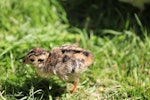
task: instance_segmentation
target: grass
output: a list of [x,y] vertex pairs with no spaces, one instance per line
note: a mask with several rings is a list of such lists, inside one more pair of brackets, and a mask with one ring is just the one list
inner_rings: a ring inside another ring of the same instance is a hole
[[[17,100],[15,99],[23,100],[30,99],[39,100],[50,100],[54,99],[67,100],[110,100],[108,99],[114,100],[118,99],[119,100],[125,99],[126,100],[148,100],[150,97],[150,55],[150,39],[148,36],[148,31],[149,29],[144,26],[140,20],[140,19],[136,13],[132,18],[129,15],[127,19],[123,18],[120,11],[117,12],[121,15],[115,18],[124,20],[122,22],[118,29],[110,28],[109,29],[103,28],[106,25],[99,29],[100,22],[102,21],[96,22],[94,29],[90,28],[88,21],[81,21],[84,27],[80,28],[70,22],[71,17],[68,18],[68,11],[65,10],[63,6],[65,2],[59,2],[56,0],[38,0],[34,1],[28,0],[23,0],[18,2],[18,0],[1,0],[0,3],[0,48],[0,98],[3,100]],[[53,77],[48,79],[43,79],[41,82],[41,77],[37,76],[34,69],[30,66],[21,64],[22,57],[32,48],[39,46],[49,50],[54,47],[60,45],[67,43],[75,43],[78,39],[80,46],[91,51],[95,55],[95,59],[93,65],[89,67],[89,69],[81,75],[80,79],[79,88],[77,92],[73,94],[60,90],[63,88],[69,88],[70,86],[60,81],[57,77]],[[109,27],[118,22],[112,22],[111,24],[105,20],[111,20],[112,16],[108,13],[107,19],[102,15],[99,20],[104,18],[106,23]],[[105,10],[100,13],[105,15]],[[136,23],[132,23],[132,19],[134,19]],[[137,33],[143,36],[142,39]],[[114,6],[110,4],[112,3],[110,1],[109,5]],[[80,24],[80,21],[75,22]]]

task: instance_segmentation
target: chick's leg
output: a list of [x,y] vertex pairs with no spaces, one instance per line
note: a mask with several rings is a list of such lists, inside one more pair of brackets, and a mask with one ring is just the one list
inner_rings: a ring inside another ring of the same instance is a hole
[[72,89],[71,92],[72,93],[76,92],[77,87],[79,80],[79,79],[78,77],[75,81]]

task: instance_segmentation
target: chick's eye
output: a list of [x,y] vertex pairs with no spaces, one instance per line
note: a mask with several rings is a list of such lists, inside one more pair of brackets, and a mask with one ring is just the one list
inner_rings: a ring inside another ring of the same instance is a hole
[[30,61],[33,62],[34,62],[34,59],[31,58]]
[[42,59],[38,59],[38,62],[43,62],[45,60]]

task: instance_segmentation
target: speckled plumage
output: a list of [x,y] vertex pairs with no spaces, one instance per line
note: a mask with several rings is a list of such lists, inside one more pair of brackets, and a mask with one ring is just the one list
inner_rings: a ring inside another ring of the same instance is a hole
[[[33,65],[36,69],[38,74],[42,76],[47,76],[56,75],[63,81],[71,81],[75,82],[75,85],[77,85],[78,79],[80,74],[86,70],[88,66],[90,66],[93,62],[94,56],[89,52],[81,48],[74,44],[70,45],[61,45],[63,46],[53,48],[51,51],[48,51],[38,47],[31,50],[29,52],[25,57],[23,62],[26,64],[28,64]],[[73,92],[76,90],[74,89],[71,91]]]

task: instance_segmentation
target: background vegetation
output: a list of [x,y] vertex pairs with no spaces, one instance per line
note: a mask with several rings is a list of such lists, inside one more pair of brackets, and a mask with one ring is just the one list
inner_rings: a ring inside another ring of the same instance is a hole
[[[148,100],[150,97],[150,50],[149,25],[149,21],[148,5],[146,9],[141,11],[128,4],[122,3],[115,0],[81,0],[77,2],[76,0],[38,0],[34,1],[28,0],[0,0],[0,98],[4,100],[14,100],[18,99],[23,100],[29,99],[40,100],[54,99],[61,100],[104,100],[102,99],[120,100],[124,99],[131,100]],[[31,48],[39,46],[49,50],[54,47],[60,45],[67,43],[75,43],[78,39],[80,46],[91,51],[95,56],[94,64],[84,73],[80,77],[79,89],[76,93],[72,94],[63,90],[62,88],[69,88],[69,86],[62,82],[57,77],[53,77],[49,79],[42,79],[36,75],[35,71],[32,67],[21,63],[22,58]]]

